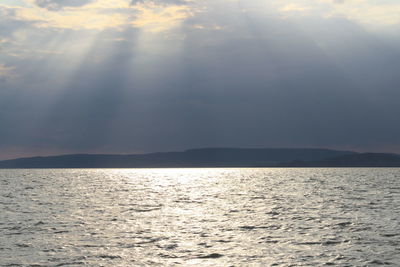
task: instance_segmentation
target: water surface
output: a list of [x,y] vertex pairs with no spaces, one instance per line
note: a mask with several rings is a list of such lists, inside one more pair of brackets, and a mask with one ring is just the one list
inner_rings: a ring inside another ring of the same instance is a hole
[[352,266],[400,265],[400,169],[381,168],[377,169],[249,169],[151,169],[33,170],[0,170],[0,266],[158,266],[321,266],[325,265]]

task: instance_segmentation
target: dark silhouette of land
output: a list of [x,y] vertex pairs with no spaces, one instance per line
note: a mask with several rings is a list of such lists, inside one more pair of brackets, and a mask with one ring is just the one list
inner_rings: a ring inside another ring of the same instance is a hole
[[380,153],[358,153],[350,151],[344,151],[325,149],[291,149],[287,148],[279,149],[256,149],[234,148],[204,148],[202,149],[193,149],[180,152],[170,152],[143,154],[123,155],[91,154],[82,154],[41,157],[21,158],[17,159],[0,161],[0,168],[159,168],[163,167],[167,168],[172,167],[400,167],[400,155]]
[[336,157],[327,158],[315,161],[302,161],[284,162],[277,165],[279,167],[400,167],[400,155],[395,154],[383,153],[357,153],[355,154],[344,155]]
[[299,162],[317,162],[324,159],[329,158],[355,154],[355,152],[324,149],[295,149],[285,148],[281,149],[277,148],[261,149],[231,148],[205,148],[201,149],[192,149],[181,152],[173,152],[142,154],[122,155],[86,154],[69,155],[42,157],[23,158],[11,160],[0,161],[0,168],[146,168],[169,167],[275,167],[282,163]]

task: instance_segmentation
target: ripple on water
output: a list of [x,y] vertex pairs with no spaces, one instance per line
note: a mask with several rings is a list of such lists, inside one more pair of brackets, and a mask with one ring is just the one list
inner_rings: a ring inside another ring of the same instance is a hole
[[398,214],[400,205],[400,169],[250,169],[159,169],[103,170],[0,170],[0,266],[176,266],[352,266],[400,265],[400,235]]

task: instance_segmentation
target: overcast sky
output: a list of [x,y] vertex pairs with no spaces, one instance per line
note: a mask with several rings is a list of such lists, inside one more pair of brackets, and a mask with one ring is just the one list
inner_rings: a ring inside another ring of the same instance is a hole
[[400,152],[400,1],[393,0],[134,0],[1,0],[0,5],[0,160],[23,156],[74,153],[133,153],[181,150],[198,147],[321,147],[362,151]]

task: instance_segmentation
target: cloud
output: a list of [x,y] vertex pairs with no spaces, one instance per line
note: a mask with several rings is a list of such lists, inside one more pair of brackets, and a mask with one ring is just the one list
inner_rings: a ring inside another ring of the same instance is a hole
[[158,32],[170,29],[177,25],[182,21],[186,19],[191,16],[190,8],[183,6],[178,5],[164,6],[158,6],[153,4],[145,5],[138,4],[134,7],[140,12],[133,21],[132,25],[136,27],[147,29],[153,32]]
[[400,3],[384,4],[380,4],[379,2],[371,1],[365,1],[361,2],[355,1],[345,1],[338,5],[334,5],[331,14],[334,15],[341,15],[351,20],[356,21],[364,25],[371,26],[375,27],[395,25],[400,25]]
[[0,80],[8,80],[14,78],[16,76],[14,70],[15,72],[15,67],[6,66],[5,64],[0,63]]
[[301,13],[307,13],[308,16],[315,16],[323,18],[338,17],[347,19],[359,23],[368,27],[380,27],[400,24],[400,4],[396,1],[390,1],[358,0],[304,0],[300,1],[286,0],[276,2],[275,6],[286,15],[298,16],[305,15]]
[[21,21],[31,21],[34,26],[41,28],[72,29],[77,30],[87,29],[88,30],[103,30],[109,28],[117,28],[126,25],[130,15],[125,12],[121,12],[121,8],[129,7],[128,3],[122,7],[120,2],[125,3],[125,0],[117,0],[113,1],[105,0],[100,0],[95,2],[86,2],[86,5],[82,6],[71,6],[58,9],[44,9],[37,7],[22,7],[14,9],[15,14],[15,18]]
[[310,9],[310,7],[309,6],[301,5],[293,3],[291,3],[286,5],[279,9],[284,12],[304,12]]
[[92,30],[99,31],[112,28],[121,29],[127,27],[140,27],[150,31],[159,32],[174,27],[180,22],[191,16],[191,9],[188,5],[183,5],[184,1],[137,1],[134,6],[129,0],[108,0],[86,1],[62,1],[36,0],[36,4],[40,7],[34,5],[29,7],[14,7],[0,6],[0,12],[4,13],[4,17],[12,18],[14,21],[25,22],[35,27],[42,28],[67,29],[80,30]]
[[131,3],[132,5],[141,4],[145,4],[162,5],[185,5],[191,2],[192,1],[186,0],[132,0]]
[[[346,16],[333,6],[353,5],[357,2],[360,8],[368,2],[348,0],[339,5],[330,0],[273,1],[281,3],[272,7],[271,1],[244,1],[240,7],[236,1],[200,1],[208,7],[201,9],[199,2],[166,1],[96,0],[81,6],[66,5],[56,10],[41,8],[36,5],[16,7],[0,6],[0,89],[0,157],[42,154],[103,152],[124,153],[139,151],[174,150],[205,146],[300,146],[349,147],[353,149],[376,150],[385,148],[400,149],[398,116],[400,109],[398,104],[400,80],[398,76],[400,47],[399,35],[388,36],[382,31],[368,31],[349,9]],[[15,82],[9,82],[13,75],[19,75]]]
[[83,6],[93,1],[94,0],[35,0],[35,2],[39,7],[48,9],[49,10],[59,10],[65,7],[78,7]]

